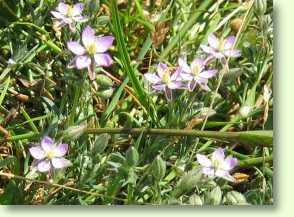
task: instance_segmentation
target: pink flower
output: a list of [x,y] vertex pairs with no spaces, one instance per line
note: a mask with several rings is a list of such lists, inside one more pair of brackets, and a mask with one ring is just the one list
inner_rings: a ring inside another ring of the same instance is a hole
[[181,70],[180,76],[183,80],[188,82],[188,88],[191,92],[192,91],[194,90],[197,84],[199,84],[202,89],[206,90],[210,90],[207,84],[208,83],[208,79],[216,75],[217,71],[218,70],[205,70],[205,60],[199,59],[194,59],[190,66],[187,63],[185,58],[179,58],[178,61],[179,67]]
[[115,37],[110,36],[96,37],[93,29],[89,25],[82,31],[82,45],[76,41],[71,41],[67,43],[68,49],[76,55],[71,64],[70,65],[78,69],[82,69],[87,68],[88,70],[89,76],[91,80],[95,80],[95,74],[94,70],[96,65],[99,66],[104,66],[106,67],[111,65],[113,61],[110,55],[106,52],[112,45]]
[[204,52],[209,54],[213,56],[218,59],[222,59],[226,57],[238,57],[241,55],[240,50],[234,49],[234,44],[236,39],[235,36],[230,36],[224,39],[218,39],[214,34],[210,34],[208,37],[208,42],[209,46],[205,45],[201,45],[201,47]]
[[51,11],[51,14],[56,18],[58,25],[58,27],[62,27],[68,24],[71,30],[71,31],[75,31],[75,28],[74,23],[77,22],[85,22],[87,19],[81,15],[82,12],[84,8],[84,4],[80,3],[78,3],[73,6],[60,2],[57,7],[56,10],[57,11]]
[[179,76],[180,71],[177,69],[172,73],[171,69],[165,64],[161,63],[160,62],[157,66],[157,74],[155,73],[145,73],[144,76],[147,81],[151,83],[151,88],[152,86],[153,90],[157,92],[164,91],[167,100],[171,100],[173,99],[172,92],[173,89],[179,89],[182,87],[182,83]]
[[232,182],[236,181],[235,180],[233,176],[231,176],[229,172],[238,164],[238,160],[236,158],[230,157],[231,156],[225,158],[224,149],[220,148],[217,148],[212,154],[211,159],[210,159],[206,156],[201,154],[197,154],[197,160],[200,165],[201,165],[202,169],[202,173],[212,178],[216,177],[220,177]]
[[60,169],[65,168],[71,166],[71,162],[63,157],[67,152],[68,150],[68,144],[56,144],[50,137],[46,136],[41,140],[41,142],[38,146],[34,146],[29,149],[29,151],[31,155],[35,160],[33,164],[35,165],[36,169],[40,172],[49,172],[53,170],[54,169]]

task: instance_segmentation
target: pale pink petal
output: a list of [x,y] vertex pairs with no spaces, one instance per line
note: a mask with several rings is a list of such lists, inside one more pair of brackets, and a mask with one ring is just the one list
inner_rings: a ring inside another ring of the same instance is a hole
[[62,19],[63,20],[65,18],[64,15],[61,14],[61,13],[54,11],[49,12],[56,18],[58,19]]
[[70,161],[64,158],[60,157],[61,158],[52,158],[52,160],[51,161],[54,168],[59,169],[71,166],[73,164]]
[[74,41],[69,41],[71,42],[67,42],[67,46],[69,50],[73,52],[74,54],[78,55],[82,55],[86,52],[85,51],[84,47],[79,44],[78,42]]
[[199,68],[201,72],[204,68],[205,64],[205,60],[204,60],[197,58],[198,59],[194,59],[191,64],[191,68],[198,67],[199,67]]
[[86,17],[82,16],[76,16],[72,17],[73,20],[77,22],[86,22],[88,19]]
[[217,71],[218,70],[208,70],[201,72],[199,75],[199,77],[207,79],[212,77],[216,75]]
[[85,55],[83,56],[78,56],[75,61],[75,64],[78,69],[88,68],[86,67],[90,66],[91,62],[91,58]]
[[82,41],[84,46],[86,47],[90,46],[95,43],[96,36],[95,35],[95,31],[89,26],[88,26],[83,30],[82,35]]
[[216,176],[227,180],[233,182],[235,181],[235,178],[229,174],[229,172],[225,170],[218,169],[217,171],[216,169],[215,176]]
[[39,146],[35,146],[37,147],[33,147],[29,148],[29,151],[33,158],[37,159],[38,160],[44,159],[46,155],[45,151]]
[[187,73],[191,73],[191,71],[190,67],[187,63],[186,58],[179,58],[178,60],[178,64],[181,69],[185,72]]
[[62,2],[60,2],[57,7],[57,11],[64,15],[66,15],[68,11],[69,7],[68,5]]
[[54,156],[57,157],[61,157],[63,156],[67,153],[68,149],[68,144],[61,144],[63,143],[59,144],[55,147],[54,152]]
[[232,157],[228,156],[230,157],[227,157],[221,165],[220,167],[225,170],[229,171],[233,169],[238,163],[238,160],[236,158]]
[[82,3],[78,3],[74,5],[73,8],[72,16],[76,16],[81,14],[84,8],[84,4]]
[[177,89],[181,88],[182,84],[180,81],[173,81],[175,82],[171,82],[167,85],[169,89]]
[[224,151],[224,149],[222,148],[218,148],[212,153],[212,157],[211,158],[213,161],[216,160],[220,162],[224,161],[225,156]]
[[224,42],[224,50],[234,49],[233,48],[234,44],[236,39],[235,36],[230,36],[226,38]]
[[212,48],[217,49],[218,49],[219,45],[219,41],[215,35],[211,33],[208,37],[208,43]]
[[161,77],[162,78],[164,74],[166,69],[168,68],[166,64],[160,63],[157,65],[157,72],[160,78]]
[[206,45],[200,45],[200,48],[206,53],[210,54],[214,54],[215,52],[215,50],[213,48]]
[[100,53],[104,53],[106,51],[112,46],[114,39],[114,37],[110,36],[102,36],[104,37],[100,37],[96,38],[95,42],[96,44],[96,52]]
[[144,76],[147,81],[153,84],[158,83],[162,80],[154,73],[145,73]]
[[165,90],[166,85],[164,84],[160,84],[156,85],[152,85],[152,88],[157,91],[160,91]]
[[209,167],[203,167],[202,169],[202,173],[210,177],[214,177],[214,169],[213,169]]
[[181,73],[181,75],[180,75],[182,79],[182,80],[187,81],[192,81],[193,80],[193,76],[191,74],[185,73]]
[[207,156],[201,154],[197,154],[196,157],[199,164],[204,167],[211,167],[212,165],[212,164],[211,160],[207,158]]
[[217,169],[215,173],[216,176],[221,177],[228,176],[229,174],[229,172],[225,170],[219,169]]
[[237,57],[241,56],[241,54],[240,50],[234,49],[230,49],[232,50],[225,50],[224,53],[227,57]]
[[54,142],[53,139],[49,138],[51,137],[45,136],[41,141],[41,145],[42,149],[46,152],[53,150],[54,146]]
[[50,170],[51,166],[50,161],[48,160],[41,160],[43,161],[39,161],[37,164],[37,170],[41,172],[48,172]]
[[113,61],[110,55],[106,53],[98,53],[94,55],[94,57],[95,61],[98,66],[103,66],[107,67],[111,65],[113,62]]

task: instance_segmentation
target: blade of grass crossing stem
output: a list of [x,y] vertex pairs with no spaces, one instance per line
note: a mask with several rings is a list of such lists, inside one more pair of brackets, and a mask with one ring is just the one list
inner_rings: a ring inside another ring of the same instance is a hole
[[7,92],[10,82],[10,77],[8,77],[4,84],[3,90],[1,91],[0,100],[0,106],[1,106]]
[[136,70],[134,68],[131,64],[130,58],[127,50],[123,31],[122,26],[120,20],[119,14],[116,1],[112,0],[110,6],[110,8],[112,16],[112,28],[115,35],[116,40],[118,48],[118,52],[123,66],[123,70],[128,76],[140,101],[141,103],[149,113],[150,116],[154,123],[158,123],[155,109],[153,104],[149,99],[138,78],[136,74]]
[[178,43],[179,41],[184,39],[184,37],[187,33],[192,27],[195,23],[198,18],[207,11],[208,7],[213,3],[216,1],[210,0],[206,0],[200,5],[195,13],[192,13],[189,19],[182,28],[177,34],[171,41],[161,54],[160,57],[160,59],[164,59],[170,52]]

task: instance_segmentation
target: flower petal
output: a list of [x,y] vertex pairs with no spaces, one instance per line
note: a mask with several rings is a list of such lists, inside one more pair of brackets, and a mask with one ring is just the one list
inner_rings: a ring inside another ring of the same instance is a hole
[[204,167],[211,167],[212,165],[212,163],[210,159],[208,159],[208,157],[204,155],[200,154],[197,154],[196,157],[199,164]]
[[189,81],[188,88],[190,92],[194,90],[196,88],[197,82],[198,81],[192,80],[190,83]]
[[158,83],[162,80],[154,73],[145,73],[144,76],[145,79],[149,82],[153,84]]
[[215,50],[213,48],[206,45],[200,45],[200,48],[206,53],[210,54],[214,54],[215,52]]
[[216,161],[215,160],[219,162],[225,161],[224,160],[225,157],[224,150],[223,148],[217,148],[212,154],[212,158],[211,156],[212,161]]
[[165,90],[166,85],[164,84],[160,84],[156,85],[152,85],[152,88],[157,91],[160,91]]
[[178,60],[178,64],[182,71],[186,72],[187,73],[191,73],[191,69],[189,65],[187,63],[186,58],[179,58]]
[[64,15],[66,15],[68,11],[69,7],[68,5],[62,2],[60,2],[57,7],[57,9],[56,7],[57,11]]
[[219,45],[219,41],[217,37],[212,33],[208,36],[208,43],[212,48],[217,49],[218,49]]
[[229,171],[233,169],[238,163],[238,162],[237,158],[235,158],[230,156],[228,157],[224,160],[224,161],[221,166],[222,169]]
[[235,182],[235,178],[234,177],[230,175],[228,171],[219,169],[219,171],[218,169],[215,173],[215,176],[220,177],[229,181],[234,182]]
[[39,146],[35,146],[37,147],[33,147],[29,148],[29,151],[33,158],[37,159],[38,160],[44,159],[46,155],[45,151]]
[[86,47],[90,46],[95,43],[96,35],[95,37],[95,32],[89,25],[83,30],[82,35],[82,41],[84,46]]
[[176,89],[181,88],[182,84],[182,82],[178,81],[174,81],[172,82],[171,82],[167,85],[169,89]]
[[81,14],[84,8],[84,4],[82,3],[78,3],[73,6],[72,16],[76,16]]
[[50,170],[51,166],[50,161],[48,160],[41,160],[43,161],[39,161],[37,164],[37,170],[41,172],[48,172]]
[[61,20],[65,19],[64,15],[61,14],[61,13],[54,11],[49,12],[56,18],[59,19],[63,19]]
[[110,55],[106,53],[98,53],[94,55],[94,57],[95,61],[98,66],[103,66],[107,67],[111,65],[113,62],[113,61]]
[[224,50],[232,49],[234,45],[236,39],[235,36],[230,36],[226,38],[224,42]]
[[75,64],[78,69],[88,68],[86,67],[90,66],[91,62],[91,58],[85,55],[81,56],[78,56],[75,60]]
[[86,17],[82,16],[76,16],[72,17],[73,20],[77,22],[86,22],[88,19]]
[[52,158],[52,160],[51,161],[54,168],[59,169],[71,166],[73,164],[70,161],[64,158],[60,157],[61,158]]
[[104,53],[106,51],[112,46],[114,39],[114,37],[110,36],[102,36],[104,37],[100,37],[96,38],[95,42],[96,44],[96,52],[100,53]]
[[68,144],[61,144],[63,143],[59,144],[55,147],[54,152],[55,157],[61,157],[63,156],[67,153],[68,149]]
[[192,81],[193,80],[193,76],[191,74],[185,73],[181,73],[180,76],[182,80],[187,81]]
[[201,72],[199,75],[199,77],[207,79],[212,77],[216,75],[217,71],[218,70],[208,70]]
[[157,65],[157,72],[160,78],[162,78],[164,74],[166,69],[168,68],[166,64],[160,63]]
[[240,50],[235,49],[231,49],[229,50],[225,50],[224,53],[227,57],[237,57],[241,56],[241,54]]
[[41,141],[41,145],[42,149],[46,152],[53,150],[54,146],[54,142],[53,139],[47,136],[45,136]]
[[77,42],[75,41],[69,41],[71,42],[67,42],[67,46],[69,50],[73,52],[74,54],[78,55],[82,55],[86,52],[85,51],[84,47]]
[[203,167],[202,169],[202,173],[210,177],[214,177],[214,170],[212,168],[208,167]]

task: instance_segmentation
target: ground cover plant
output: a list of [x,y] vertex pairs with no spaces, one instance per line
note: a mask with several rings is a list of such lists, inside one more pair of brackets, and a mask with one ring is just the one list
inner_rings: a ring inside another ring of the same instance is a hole
[[5,0],[0,3],[0,204],[119,205],[270,205],[274,204],[273,193],[273,44],[272,1],[260,0],[169,0],[86,0],[82,1],[32,0]]

